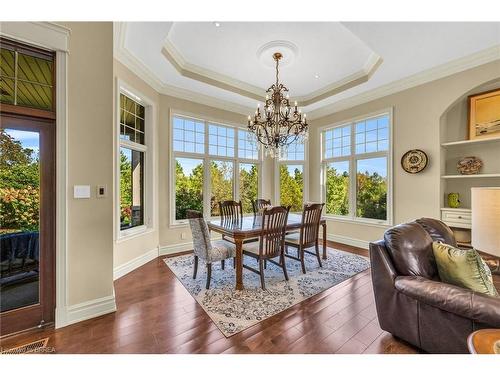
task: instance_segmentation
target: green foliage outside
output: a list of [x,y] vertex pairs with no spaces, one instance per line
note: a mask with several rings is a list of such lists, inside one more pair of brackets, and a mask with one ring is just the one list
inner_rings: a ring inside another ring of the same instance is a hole
[[132,177],[131,175],[132,171],[131,162],[126,156],[124,152],[120,149],[120,221],[122,226],[130,224],[132,219]]
[[233,199],[233,163],[225,161],[211,161],[210,167],[211,185],[211,193],[210,208],[211,216],[219,216],[219,202]]
[[[356,177],[357,179],[356,199],[357,203],[356,212],[357,217],[386,220],[387,216],[387,179],[375,172],[371,174],[367,171],[363,173],[358,172]],[[349,176],[347,172],[340,173],[334,168],[328,165],[327,169],[326,194],[326,210],[327,214],[344,215],[349,215]]]
[[[176,201],[176,219],[181,220],[186,218],[186,210],[191,209],[203,212],[203,165],[201,161],[198,165],[193,168],[190,174],[183,170],[182,165],[182,159],[176,159],[176,181],[175,185]],[[211,161],[210,167],[211,189],[210,211],[212,216],[219,216],[219,210],[218,203],[225,200],[229,200],[233,199],[233,163],[228,161]],[[240,196],[243,206],[244,213],[249,213],[253,212],[252,205],[252,201],[258,198],[258,169],[256,165],[252,164],[242,164],[247,168],[240,168],[239,174],[240,182]]]
[[338,173],[336,169],[329,165],[327,166],[326,177],[327,181],[326,186],[326,214],[343,215],[349,215],[349,174],[346,172]]
[[295,168],[293,175],[289,174],[287,165],[281,163],[280,168],[280,204],[284,206],[291,206],[290,211],[293,212],[298,212],[302,211],[303,207],[303,172],[299,168]]
[[195,210],[203,212],[203,166],[202,162],[193,169],[190,175],[186,175],[181,165],[177,159],[176,161],[176,182],[175,186],[176,200],[176,219],[181,220],[186,218],[186,211],[189,209]]
[[23,148],[22,144],[6,133],[4,129],[0,129],[0,233],[20,231],[33,231],[38,230],[39,224],[39,160],[33,156],[33,149]]
[[386,179],[375,172],[371,174],[367,172],[363,173],[357,172],[357,202],[356,215],[359,217],[386,220],[387,216],[387,183]]
[[[253,209],[252,202],[256,200],[258,196],[258,169],[255,164],[251,164],[250,170],[248,172],[246,169],[240,168],[239,179],[240,177],[240,198],[242,202],[243,209],[243,213],[253,213]],[[248,164],[243,165],[248,167]]]

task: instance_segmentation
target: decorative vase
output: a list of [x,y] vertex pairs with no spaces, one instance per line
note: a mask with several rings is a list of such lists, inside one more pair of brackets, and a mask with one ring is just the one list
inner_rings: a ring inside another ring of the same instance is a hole
[[459,208],[460,206],[459,193],[449,193],[448,196],[448,206],[451,208]]
[[464,175],[469,175],[478,174],[483,165],[483,164],[482,160],[474,156],[469,156],[467,157],[461,158],[457,164],[457,168],[458,172]]

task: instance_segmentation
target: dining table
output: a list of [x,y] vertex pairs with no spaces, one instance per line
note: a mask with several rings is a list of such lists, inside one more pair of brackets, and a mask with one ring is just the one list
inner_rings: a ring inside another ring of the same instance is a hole
[[[235,244],[236,250],[235,262],[236,268],[236,290],[244,290],[243,279],[243,243],[248,240],[258,238],[262,231],[262,215],[254,215],[252,216],[244,216],[239,219],[225,219],[221,218],[208,221],[208,227],[211,232],[215,232],[227,237],[232,238]],[[295,232],[301,229],[302,222],[302,214],[289,214],[286,226],[286,232]],[[326,219],[322,217],[320,221],[322,228],[322,241],[323,249],[322,258],[327,260],[327,232]]]

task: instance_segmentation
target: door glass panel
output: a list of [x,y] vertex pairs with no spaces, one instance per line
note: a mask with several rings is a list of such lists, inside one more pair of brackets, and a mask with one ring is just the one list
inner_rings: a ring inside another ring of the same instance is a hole
[[40,143],[39,134],[35,132],[7,129],[0,129],[0,311],[3,312],[39,303],[39,261],[40,257],[39,246],[40,184],[39,151]]

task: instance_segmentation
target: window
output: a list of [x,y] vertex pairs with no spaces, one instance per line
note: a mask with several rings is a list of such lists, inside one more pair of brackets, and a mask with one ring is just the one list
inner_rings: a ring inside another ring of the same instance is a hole
[[144,210],[145,204],[145,186],[144,182],[145,176],[145,164],[147,148],[145,144],[145,107],[131,98],[120,92],[120,102],[119,167],[119,185],[120,229],[122,232],[129,229],[145,225],[145,214]]
[[378,222],[390,223],[390,165],[391,161],[390,140],[391,112],[349,122],[321,132],[323,149],[322,160],[324,175],[324,196],[327,214],[351,219],[372,220]]
[[290,211],[293,212],[298,212],[302,211],[305,198],[304,190],[306,185],[305,182],[305,144],[298,142],[293,142],[288,148],[283,157],[278,160],[278,170],[276,174],[279,179],[279,200],[280,204],[286,206],[291,206]]
[[54,67],[55,63],[54,54],[37,48],[23,45],[3,39],[2,38],[0,52],[0,102],[4,104],[28,107],[52,112],[55,111],[54,90]]
[[258,198],[258,181],[259,177],[258,172],[258,164],[254,163],[239,163],[239,175],[240,197],[244,214],[253,212],[253,207],[252,202]]
[[179,115],[173,115],[172,120],[172,159],[175,164],[175,175],[172,182],[172,190],[176,192],[172,202],[173,208],[172,223],[183,223],[186,218],[186,211],[190,209],[201,211],[207,216],[219,216],[219,202],[225,200],[242,200],[244,213],[252,213],[252,200],[257,199],[259,190],[259,172],[261,163],[256,139],[253,134],[245,130],[229,126]]
[[204,169],[203,160],[199,159],[181,158],[175,158],[175,173],[176,177],[175,194],[176,207],[175,214],[175,220],[181,220],[186,219],[186,211],[190,209],[199,211],[203,211],[203,197]]

